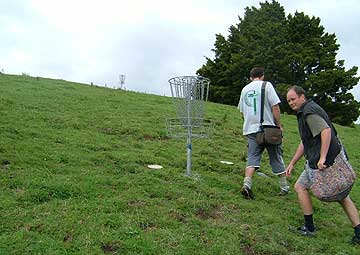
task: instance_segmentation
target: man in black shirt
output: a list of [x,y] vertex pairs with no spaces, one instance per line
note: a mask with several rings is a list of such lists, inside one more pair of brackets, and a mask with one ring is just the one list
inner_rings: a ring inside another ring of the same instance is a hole
[[[334,163],[335,158],[339,157],[346,162],[347,160],[336,135],[336,131],[326,113],[321,107],[311,100],[306,100],[305,92],[301,87],[293,86],[287,91],[287,101],[290,107],[297,112],[298,125],[301,141],[292,159],[286,169],[286,175],[291,176],[294,166],[300,158],[304,155],[307,161],[305,169],[296,182],[295,187],[300,205],[304,214],[305,224],[297,229],[297,232],[306,236],[314,236],[315,228],[313,221],[313,208],[312,203],[308,189],[309,190],[313,182],[314,173],[314,169],[323,170]],[[351,242],[354,244],[360,244],[360,223],[358,211],[355,205],[346,193],[346,197],[339,197],[338,201],[342,206],[352,224],[355,234]]]

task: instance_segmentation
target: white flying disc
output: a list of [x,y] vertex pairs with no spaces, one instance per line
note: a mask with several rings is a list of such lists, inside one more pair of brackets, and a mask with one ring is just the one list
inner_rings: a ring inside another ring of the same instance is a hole
[[224,164],[232,165],[235,163],[228,161],[219,161]]
[[147,165],[148,168],[153,169],[161,169],[164,168],[160,165]]

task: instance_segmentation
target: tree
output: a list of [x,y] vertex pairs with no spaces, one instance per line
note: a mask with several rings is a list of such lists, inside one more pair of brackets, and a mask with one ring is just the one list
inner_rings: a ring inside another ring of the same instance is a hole
[[[200,75],[210,78],[212,84],[209,96],[210,101],[233,105],[237,105],[242,88],[249,82],[249,70],[255,66],[264,66],[266,71],[266,80],[270,81],[275,85],[280,97],[286,102],[286,91],[292,85],[302,86],[307,92],[308,97],[312,98],[329,112],[329,116],[333,121],[343,125],[350,125],[358,118],[360,105],[349,91],[358,83],[357,66],[345,71],[343,60],[336,62],[336,57],[339,46],[336,42],[335,34],[325,33],[324,27],[320,25],[320,19],[297,12],[293,15],[286,16],[283,7],[275,0],[268,2],[260,3],[260,8],[250,7],[245,8],[244,18],[239,17],[239,23],[229,27],[229,35],[227,39],[217,33],[213,51],[215,54],[214,59],[206,58],[206,63],[196,72]],[[281,105],[283,112],[292,112],[286,103]]]

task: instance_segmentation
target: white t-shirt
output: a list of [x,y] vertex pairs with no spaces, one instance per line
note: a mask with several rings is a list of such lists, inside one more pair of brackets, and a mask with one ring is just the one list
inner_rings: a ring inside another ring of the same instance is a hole
[[[259,131],[260,123],[261,99],[261,88],[263,81],[257,80],[253,81],[244,87],[241,93],[238,108],[244,115],[243,134],[245,135],[258,132]],[[265,89],[264,116],[264,120],[263,125],[275,125],[274,118],[272,111],[272,106],[279,104],[281,102],[273,86],[270,82],[267,82]]]

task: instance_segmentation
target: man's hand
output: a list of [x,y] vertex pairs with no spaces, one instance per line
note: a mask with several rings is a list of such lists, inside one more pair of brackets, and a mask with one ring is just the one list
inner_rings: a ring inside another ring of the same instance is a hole
[[317,164],[317,166],[319,170],[323,170],[324,169],[328,167],[325,165],[325,159],[321,158],[320,158]]
[[275,124],[279,127],[281,128],[280,115],[280,108],[279,104],[275,104],[277,105],[272,106],[272,112],[274,119]]
[[293,169],[294,167],[294,165],[290,163],[287,167],[286,170],[285,174],[286,174],[287,177],[290,177]]

